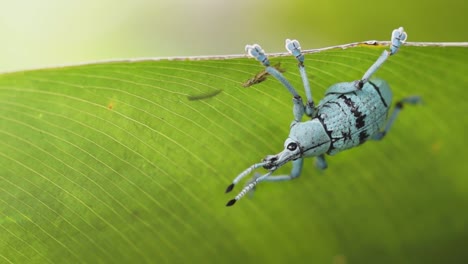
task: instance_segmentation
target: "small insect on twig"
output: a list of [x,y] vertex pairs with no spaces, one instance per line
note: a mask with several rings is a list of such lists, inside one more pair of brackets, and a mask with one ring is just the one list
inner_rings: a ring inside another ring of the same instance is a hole
[[[262,82],[265,81],[270,74],[264,70],[263,70],[257,74],[253,77],[242,84],[242,86],[246,88],[251,86]],[[282,73],[283,73],[287,70],[280,68],[281,64],[282,63],[278,63],[272,67],[276,68],[275,69]]]
[[201,94],[193,95],[188,95],[187,98],[190,101],[201,100],[213,97],[217,95],[223,91],[222,89],[218,89],[220,90],[216,90],[209,92]]

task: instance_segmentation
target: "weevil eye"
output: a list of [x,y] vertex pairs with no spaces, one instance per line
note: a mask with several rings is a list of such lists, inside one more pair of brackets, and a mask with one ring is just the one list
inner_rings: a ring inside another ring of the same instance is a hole
[[288,143],[287,148],[288,150],[293,151],[297,148],[297,144],[293,142],[289,144]]

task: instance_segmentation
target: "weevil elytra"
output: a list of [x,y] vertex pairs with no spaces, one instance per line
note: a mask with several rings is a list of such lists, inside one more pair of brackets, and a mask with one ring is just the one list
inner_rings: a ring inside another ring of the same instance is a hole
[[[407,97],[397,102],[389,119],[387,117],[392,100],[392,94],[388,83],[382,79],[369,79],[385,61],[392,55],[396,54],[407,38],[407,33],[401,27],[392,31],[390,50],[385,50],[369,69],[365,73],[361,79],[351,82],[345,82],[334,84],[327,90],[323,99],[315,106],[312,95],[304,64],[304,56],[297,40],[286,40],[286,49],[298,60],[298,66],[308,102],[304,104],[302,98],[282,74],[274,67],[270,66],[270,62],[261,47],[257,44],[246,46],[246,52],[264,66],[266,72],[277,79],[293,95],[293,111],[294,119],[290,126],[290,133],[284,144],[284,150],[275,155],[268,155],[259,163],[254,164],[238,175],[226,189],[226,193],[231,191],[240,180],[256,169],[262,167],[268,171],[265,175],[257,174],[250,180],[236,197],[228,202],[226,206],[231,206],[262,181],[285,181],[299,177],[302,169],[304,158],[311,157],[316,157],[316,164],[321,170],[326,168],[325,154],[333,155],[339,152],[362,144],[370,139],[381,140],[388,132],[405,103],[414,104],[419,103],[421,99],[417,96]],[[277,169],[292,160],[292,170],[289,175],[272,176]],[[310,120],[301,123],[303,115],[309,116]]]

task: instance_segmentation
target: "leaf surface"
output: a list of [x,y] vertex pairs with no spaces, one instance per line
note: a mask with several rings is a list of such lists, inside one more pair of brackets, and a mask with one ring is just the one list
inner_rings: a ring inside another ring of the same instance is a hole
[[[327,158],[329,168],[322,172],[314,168],[312,159],[306,160],[302,176],[291,182],[260,184],[252,199],[244,198],[229,209],[224,204],[242,188],[241,183],[227,196],[224,191],[238,173],[267,155],[281,152],[292,119],[291,96],[273,77],[246,89],[241,85],[264,69],[255,60],[244,58],[189,60],[126,61],[0,74],[0,262],[23,263],[106,262],[197,263],[458,263],[467,258],[466,245],[468,238],[468,197],[466,129],[467,125],[468,49],[461,47],[426,47],[406,46],[385,64],[375,75],[388,81],[392,88],[395,100],[411,95],[421,95],[425,104],[405,107],[388,136],[381,142],[369,142],[357,148]],[[327,87],[337,82],[357,80],[380,54],[384,47],[362,46],[345,49],[334,49],[306,55],[306,65],[316,103],[322,98]],[[300,77],[294,58],[280,56],[271,59],[272,64],[280,63],[292,85],[303,94]],[[287,174],[290,164],[278,171]]]

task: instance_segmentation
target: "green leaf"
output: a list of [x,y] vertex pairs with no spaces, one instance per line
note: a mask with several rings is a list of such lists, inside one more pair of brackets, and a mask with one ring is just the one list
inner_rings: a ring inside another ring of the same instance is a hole
[[[277,81],[271,78],[248,88],[241,87],[243,83],[263,69],[255,60],[242,57],[221,59],[124,61],[0,74],[0,262],[15,263],[118,263],[241,263],[462,263],[468,256],[466,245],[468,238],[468,183],[466,130],[467,126],[468,49],[464,47],[442,47],[404,46],[376,74],[390,83],[396,100],[408,95],[422,95],[423,105],[405,107],[388,136],[382,142],[370,142],[327,159],[329,168],[322,172],[314,168],[312,159],[306,160],[302,177],[290,182],[260,184],[252,199],[244,198],[230,208],[224,206],[243,185],[237,186],[231,194],[224,194],[225,189],[237,174],[266,155],[278,153],[282,148],[292,118],[291,97]],[[347,49],[338,48],[307,54],[306,64],[316,103],[322,98],[326,89],[333,83],[358,79],[380,54],[382,46],[358,45]],[[287,78],[302,93],[302,85],[295,60],[287,55],[271,58],[273,64],[280,62]],[[288,173],[288,165],[280,169],[279,173]]]

